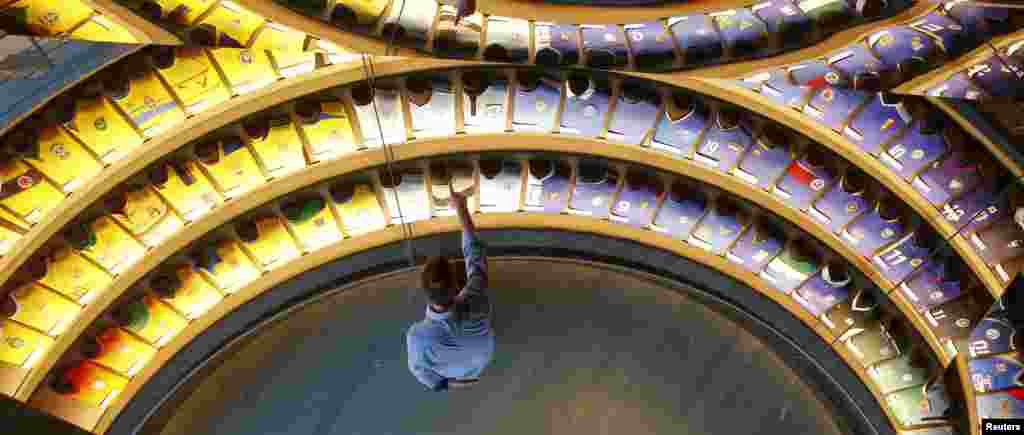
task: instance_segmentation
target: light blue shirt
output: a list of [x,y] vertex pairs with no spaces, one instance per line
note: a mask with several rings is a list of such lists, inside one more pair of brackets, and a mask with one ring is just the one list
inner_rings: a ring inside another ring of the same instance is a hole
[[495,338],[490,324],[491,306],[486,290],[487,276],[485,246],[474,233],[462,230],[462,248],[466,266],[467,283],[463,290],[467,293],[464,303],[444,313],[436,313],[427,305],[425,318],[410,327],[407,334],[408,366],[419,382],[432,389],[440,385],[443,379],[475,379],[492,360],[495,347]]

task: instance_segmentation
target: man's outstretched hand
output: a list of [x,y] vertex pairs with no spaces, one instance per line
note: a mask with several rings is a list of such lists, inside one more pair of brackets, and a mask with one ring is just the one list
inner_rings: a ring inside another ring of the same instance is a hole
[[467,206],[467,198],[471,193],[472,187],[464,191],[457,192],[455,191],[451,180],[449,180],[448,186],[451,199],[456,207],[461,208]]

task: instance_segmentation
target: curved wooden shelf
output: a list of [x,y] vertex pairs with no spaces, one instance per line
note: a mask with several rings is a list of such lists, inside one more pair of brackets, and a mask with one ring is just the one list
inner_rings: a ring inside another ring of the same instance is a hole
[[624,7],[558,4],[527,0],[477,0],[477,11],[487,14],[540,21],[563,22],[595,24],[624,24],[654,20],[665,17],[718,11],[747,6],[756,2],[749,0],[690,0],[683,2],[671,2],[655,5],[631,6]]
[[[954,365],[948,369],[956,371],[956,378],[961,382],[959,387],[962,391],[964,403],[964,408],[969,426],[969,431],[966,435],[980,435],[981,431],[981,422],[977,410],[977,406],[975,388],[972,382],[969,370],[967,351],[960,351],[957,356]],[[966,340],[957,343],[958,349],[967,349],[967,343]]]
[[823,57],[832,52],[841,49],[853,42],[857,41],[882,28],[911,21],[927,14],[939,6],[932,2],[920,1],[909,8],[889,18],[862,24],[834,34],[822,41],[810,46],[761,59],[757,59],[735,63],[729,63],[679,72],[699,77],[708,78],[737,79],[754,75],[759,72],[770,71],[809,60]]
[[[222,126],[251,114],[306,94],[360,80],[364,77],[361,61],[348,64],[328,66],[297,77],[282,79],[268,86],[247,94],[240,95],[188,119],[179,125],[155,137],[142,146],[135,148],[123,158],[107,167],[68,196],[63,205],[46,216],[10,247],[10,255],[0,258],[0,283],[4,282],[41,246],[83,210],[107,193],[110,189],[138,172],[164,155]],[[374,62],[378,76],[429,69],[441,68],[460,64],[456,61],[379,57]]]
[[911,207],[932,227],[942,236],[949,240],[950,244],[979,278],[992,296],[1001,294],[1006,286],[974,251],[960,235],[953,237],[957,230],[953,225],[941,216],[938,209],[929,203],[906,182],[899,178],[879,161],[860,151],[841,135],[794,110],[781,107],[755,92],[738,86],[727,80],[698,78],[682,73],[664,75],[644,73],[627,73],[633,75],[686,87],[707,95],[711,95],[765,116],[805,135],[820,144],[826,146],[883,184],[886,188]]
[[427,54],[413,49],[395,46],[387,53],[387,42],[382,39],[341,30],[321,20],[301,14],[270,0],[236,0],[238,4],[253,12],[258,14],[271,21],[282,24],[296,30],[300,30],[316,38],[327,41],[356,53],[376,55],[387,55],[417,57],[431,57]]
[[[893,90],[894,93],[921,95],[928,95],[928,91],[941,84],[958,72],[995,54],[987,43],[947,63],[939,68],[922,75],[902,84]],[[1007,47],[1014,42],[1024,39],[1024,29],[1010,34],[994,38],[989,42],[999,50]]]
[[32,109],[17,116],[7,124],[0,128],[0,136],[4,135],[10,130],[18,125],[22,121],[30,116],[42,108],[48,103],[70,89],[85,81],[100,71],[111,65],[143,48],[143,45],[135,45],[130,49],[119,55],[111,58],[87,73],[82,75],[75,80],[63,85],[56,91],[51,93],[47,96],[39,101]]
[[[131,381],[107,409],[94,430],[98,434],[103,434],[131,398],[162,365],[200,333],[239,306],[291,278],[334,259],[402,240],[401,226],[393,226],[352,239],[346,239],[297,258],[277,268],[271,270],[222,301],[193,322],[165,345],[156,355]],[[780,292],[769,287],[757,276],[721,257],[654,232],[584,217],[538,213],[495,213],[475,215],[474,222],[481,229],[498,228],[556,229],[591,233],[634,241],[680,255],[715,269],[739,281],[779,304],[814,330],[831,346],[835,341],[822,333],[824,327],[814,318],[801,314],[802,309]],[[420,236],[457,231],[460,225],[453,217],[416,222],[411,225],[414,236]],[[846,360],[851,369],[858,363]]]
[[[507,133],[503,134],[464,135],[446,138],[411,141],[391,147],[393,161],[403,161],[449,154],[453,152],[470,153],[501,151],[533,151],[591,155],[649,166],[665,172],[685,175],[712,184],[761,206],[782,217],[824,243],[880,286],[887,284],[885,290],[895,287],[863,258],[844,245],[838,238],[811,221],[809,217],[789,208],[765,191],[752,188],[739,180],[690,161],[682,160],[652,149],[556,135]],[[39,386],[46,375],[86,328],[130,287],[167,258],[214,229],[250,210],[288,193],[339,176],[385,165],[385,149],[373,149],[341,156],[328,162],[315,164],[291,175],[269,181],[211,211],[200,219],[191,223],[150,251],[137,263],[127,268],[81,312],[78,318],[56,341],[47,353],[37,364],[16,394],[16,398],[26,401]],[[946,355],[941,345],[930,333],[921,316],[915,312],[899,292],[891,292],[890,296],[903,315],[927,341],[937,359],[945,365],[953,356]]]
[[82,0],[82,1],[113,21],[121,25],[141,43],[169,45],[181,45],[183,41],[173,34],[135,14],[129,9],[117,3],[113,0]]

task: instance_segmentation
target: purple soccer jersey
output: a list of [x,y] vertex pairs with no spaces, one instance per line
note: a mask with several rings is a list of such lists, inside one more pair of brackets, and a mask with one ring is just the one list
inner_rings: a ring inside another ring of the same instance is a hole
[[776,70],[750,79],[750,81],[759,82],[760,86],[758,92],[778,104],[796,108],[802,107],[813,90],[813,87],[809,85],[801,85],[793,81],[792,77],[788,74],[788,69],[776,69]]
[[711,208],[687,241],[717,255],[722,255],[737,238],[744,227],[741,217],[736,208],[720,204],[715,207]]
[[559,213],[567,206],[572,166],[562,160],[536,159],[529,162],[528,179],[526,197],[526,206],[527,210],[551,213]]
[[901,102],[891,101],[892,95],[876,94],[863,109],[850,120],[843,132],[844,136],[865,152],[876,157],[882,150],[882,146],[905,128],[911,122],[911,116]]
[[625,24],[624,29],[632,51],[635,65],[639,69],[664,69],[672,67],[675,63],[675,55],[672,37],[667,27],[659,21],[651,21],[634,24]]
[[652,147],[687,157],[692,156],[693,149],[705,128],[707,124],[707,110],[700,102],[690,100],[686,102],[687,107],[679,107],[670,101],[666,103],[664,112],[661,117],[651,143]]
[[598,218],[603,218],[608,216],[611,202],[617,190],[619,179],[618,172],[603,162],[597,161],[582,161],[577,168],[577,175],[570,203],[570,213],[592,216]]
[[778,179],[784,172],[788,166],[796,157],[789,143],[783,138],[776,140],[770,140],[762,135],[750,148],[737,167],[733,170],[732,174],[746,182],[767,190],[774,186]]
[[813,95],[808,103],[803,109],[803,113],[813,118],[837,132],[842,132],[848,121],[852,112],[874,96],[865,92],[842,87],[825,86]]
[[781,198],[786,204],[799,210],[806,210],[817,196],[822,193],[833,184],[835,177],[831,171],[821,162],[811,162],[806,155],[804,158],[794,161],[788,166],[785,174],[772,192]]
[[621,190],[612,208],[610,219],[633,226],[644,226],[651,222],[652,215],[663,189],[661,180],[654,174],[633,171],[627,173]]
[[976,359],[969,361],[969,371],[975,390],[980,393],[999,391],[1014,388],[1024,387],[1024,364],[1019,355],[1013,353]]
[[648,133],[653,129],[659,114],[659,104],[657,95],[653,89],[637,88],[629,90],[628,84],[624,84],[621,93],[616,102],[608,130],[607,139],[629,144],[640,144]]
[[727,255],[727,259],[740,264],[745,268],[756,274],[762,271],[767,264],[782,250],[785,240],[777,230],[769,229],[762,224],[751,225],[736,242]]
[[1005,313],[989,313],[985,318],[981,319],[970,334],[968,342],[968,350],[970,358],[975,358],[1012,352],[1016,351],[1015,340],[1016,330],[1006,317]]
[[907,230],[905,220],[895,212],[889,213],[881,205],[868,211],[850,224],[842,231],[841,236],[844,242],[852,246],[856,252],[865,257],[870,257],[880,249],[904,236]]
[[719,61],[723,55],[723,43],[722,38],[708,17],[702,13],[678,17],[669,17],[668,22],[678,47],[682,50],[686,65],[701,65]]
[[[993,222],[988,226],[978,230],[969,236],[971,244],[982,259],[991,266],[1001,265],[1006,262],[1024,255],[1024,230],[1014,217],[1009,217]],[[1017,208],[1014,212],[1015,215],[1022,213],[1021,208]]]
[[770,260],[759,276],[769,282],[781,293],[789,294],[818,272],[821,265],[818,257],[805,246],[801,246],[801,242],[793,242],[785,246],[779,254]]
[[923,121],[915,121],[906,132],[892,142],[885,151],[879,154],[879,160],[891,169],[902,178],[909,182],[923,169],[946,153],[948,148],[945,139],[940,131],[925,133]]
[[592,80],[585,86],[574,79],[570,79],[565,100],[565,107],[561,116],[559,132],[563,134],[577,135],[587,137],[597,137],[602,133],[605,116],[608,111],[610,99],[610,89],[603,83],[597,83]]
[[976,323],[984,314],[984,310],[979,304],[972,301],[969,293],[938,306],[931,307],[924,312],[924,317],[929,328],[935,336],[946,346],[950,346],[951,342],[968,336]]
[[685,240],[689,238],[692,231],[704,216],[707,209],[707,198],[692,186],[675,185],[663,201],[655,216],[652,229],[662,233],[670,234],[675,238]]
[[1014,388],[992,394],[980,395],[976,397],[976,407],[979,418],[1024,418],[1024,388]]
[[1009,204],[1008,199],[1005,195],[996,197],[1000,192],[996,191],[1004,186],[997,181],[980,186],[968,193],[944,205],[941,211],[946,220],[953,224],[956,229],[964,234],[970,234],[992,222],[1003,220],[1009,216]]
[[867,41],[869,46],[886,67],[891,69],[907,62],[913,58],[922,60],[930,64],[936,61],[941,52],[935,40],[906,26],[898,25],[880,30],[868,36]]
[[974,83],[984,90],[987,95],[994,97],[1012,97],[1020,95],[1024,92],[1024,85],[1020,82],[1024,77],[1024,68],[1012,61],[993,54],[984,60],[967,67],[966,76]]
[[538,64],[546,66],[571,65],[577,64],[579,60],[579,51],[577,37],[577,25],[571,25],[536,22],[534,33],[536,47],[535,60]]
[[945,271],[941,261],[934,261],[920,268],[920,272],[907,281],[899,284],[899,290],[916,311],[923,312],[933,307],[957,298],[962,294],[962,284],[957,276],[951,276]]
[[766,24],[745,7],[731,10],[713,13],[709,15],[718,28],[724,42],[731,51],[731,58],[741,58],[764,52],[768,46],[768,30]]
[[882,275],[893,283],[898,283],[902,281],[912,273],[922,267],[927,267],[931,259],[929,255],[931,250],[930,246],[921,246],[916,233],[926,229],[918,228],[915,233],[905,236],[872,257],[872,261]]
[[966,70],[955,73],[950,76],[944,81],[926,91],[928,96],[976,100],[987,98],[987,94],[982,89],[976,85],[968,78]]
[[967,161],[967,155],[961,150],[955,150],[940,161],[935,162],[927,169],[914,179],[912,184],[932,205],[941,206],[950,200],[972,189],[982,181],[981,166],[974,162]]
[[517,131],[538,131],[549,132],[553,130],[561,97],[562,82],[545,77],[537,81],[535,85],[518,83],[515,89],[513,107],[513,129]]
[[836,183],[808,209],[808,213],[822,225],[830,231],[837,234],[851,221],[869,209],[870,203],[864,193],[865,186],[859,181],[854,181],[848,176],[844,176]]
[[878,60],[863,43],[857,42],[847,46],[840,50],[829,55],[828,58],[829,64],[840,73],[846,82],[853,82],[855,77],[865,74],[880,74],[889,69]]
[[813,31],[813,24],[807,16],[789,0],[767,0],[751,6],[751,11],[759,17],[765,24],[769,34],[778,35],[784,47],[797,46],[808,39],[807,35]]
[[911,28],[935,40],[941,50],[947,54],[951,59],[959,56],[972,48],[964,29],[958,22],[937,11],[933,11],[922,17],[913,21],[908,24]]
[[820,272],[812,277],[800,287],[792,292],[792,297],[806,310],[816,317],[820,316],[832,307],[844,301],[849,298],[849,286],[851,282],[851,278],[843,272],[838,276],[832,276],[838,274],[827,264]]
[[874,297],[865,290],[851,291],[850,297],[830,307],[820,318],[823,324],[827,327],[834,337],[840,337],[852,328],[863,329],[874,323],[878,316],[878,304]]
[[[926,365],[916,366],[909,352],[904,352],[900,357],[887,360],[867,368],[866,372],[882,394],[888,394],[900,390],[925,384],[931,375]],[[918,435],[925,435],[919,433],[913,432]]]
[[1009,24],[1010,18],[1008,9],[1000,7],[994,7],[979,5],[972,1],[948,1],[943,4],[947,15],[954,19],[964,28],[964,32],[971,37],[973,43],[979,43],[988,40],[997,35],[1010,31]]
[[705,134],[694,155],[694,160],[717,169],[728,174],[743,154],[749,149],[753,142],[747,129],[738,122],[725,121],[720,114],[712,124]]
[[626,66],[628,62],[628,50],[624,39],[616,25],[586,25],[581,25],[582,43],[586,62],[588,66],[601,68]]

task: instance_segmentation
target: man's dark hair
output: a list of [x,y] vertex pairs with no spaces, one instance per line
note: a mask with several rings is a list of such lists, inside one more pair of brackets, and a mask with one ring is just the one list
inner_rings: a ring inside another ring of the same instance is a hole
[[454,296],[453,292],[454,288],[453,277],[451,269],[451,264],[448,258],[443,256],[435,256],[428,258],[421,272],[421,285],[429,301],[434,304],[446,307],[450,305]]

